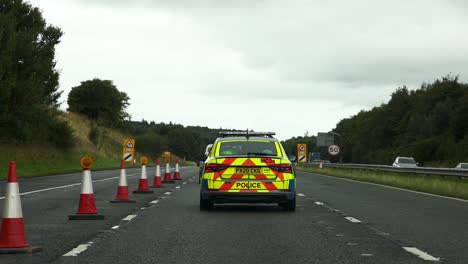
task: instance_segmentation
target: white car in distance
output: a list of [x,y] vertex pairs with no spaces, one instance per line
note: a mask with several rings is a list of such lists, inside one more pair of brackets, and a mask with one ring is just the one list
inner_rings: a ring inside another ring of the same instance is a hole
[[411,168],[418,167],[418,163],[411,157],[397,157],[393,163],[393,165],[391,166],[402,168]]

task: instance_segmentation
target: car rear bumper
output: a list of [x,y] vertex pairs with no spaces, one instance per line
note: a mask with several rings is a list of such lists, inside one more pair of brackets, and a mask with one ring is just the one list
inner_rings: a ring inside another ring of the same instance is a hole
[[202,191],[201,194],[202,199],[209,200],[214,203],[279,203],[294,199],[296,193],[290,192],[235,192],[230,192],[208,191]]

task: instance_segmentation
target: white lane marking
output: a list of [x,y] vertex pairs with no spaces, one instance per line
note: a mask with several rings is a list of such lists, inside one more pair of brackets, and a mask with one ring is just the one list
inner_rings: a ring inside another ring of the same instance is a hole
[[403,247],[403,249],[415,255],[424,260],[433,261],[438,261],[441,259],[432,256],[427,253],[422,251],[417,248],[413,247]]
[[168,195],[172,194],[170,193],[172,192],[166,192],[163,194]]
[[182,188],[179,186],[174,187],[177,189],[178,189]]
[[146,207],[142,207],[139,209],[144,210],[146,209]]
[[[75,183],[73,184],[65,185],[61,186],[53,187],[37,190],[26,192],[20,193],[20,196],[22,196],[37,193],[54,190],[59,189],[72,187],[81,185],[83,183]],[[94,180],[93,183],[96,182],[100,182],[112,180],[120,178],[118,177],[112,177],[110,178],[102,179],[98,180]],[[127,175],[127,177],[136,175],[139,173],[133,173],[135,174],[131,174]],[[1,200],[5,199],[5,196],[1,196],[0,199]]]
[[114,230],[119,228],[119,225],[117,225],[110,228],[113,229],[114,229]]
[[336,237],[344,237],[344,234],[336,234]]
[[303,193],[299,193],[296,195],[303,197],[307,195],[301,194]]
[[149,203],[153,204],[156,204],[160,201],[158,200],[154,200]]
[[379,184],[350,179],[320,174],[303,171],[299,172],[310,174],[337,179],[347,181],[364,184],[377,186],[392,189],[409,192],[419,194],[430,196],[434,197],[447,199],[462,202],[468,203],[468,200],[467,200],[456,198],[440,195],[435,194],[416,191],[397,187]]
[[385,236],[390,236],[390,233],[382,232],[378,232],[375,234]]
[[88,244],[84,244],[78,245],[78,246],[62,256],[74,256],[74,257],[78,256],[78,255],[86,250],[87,250],[87,248],[91,246],[92,243],[86,243]]
[[187,184],[187,182],[183,182],[183,185]]
[[127,216],[121,220],[125,221],[130,221],[138,215],[129,215]]
[[362,253],[361,256],[368,257],[370,257],[374,255],[372,254],[366,253]]
[[321,206],[322,206],[324,205],[325,204],[319,201],[316,201],[315,204]]
[[346,217],[344,218],[351,222],[356,223],[361,223],[361,221],[353,217]]

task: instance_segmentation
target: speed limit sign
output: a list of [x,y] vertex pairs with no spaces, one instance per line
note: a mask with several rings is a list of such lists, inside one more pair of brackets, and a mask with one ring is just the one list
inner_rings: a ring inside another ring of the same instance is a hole
[[337,145],[333,144],[329,146],[328,149],[328,153],[333,156],[335,156],[339,154],[340,152],[340,147]]

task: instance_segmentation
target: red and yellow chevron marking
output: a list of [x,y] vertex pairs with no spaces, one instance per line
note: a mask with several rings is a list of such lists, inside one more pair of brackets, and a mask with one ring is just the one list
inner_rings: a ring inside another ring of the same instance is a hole
[[[271,192],[281,190],[287,190],[289,186],[289,180],[294,178],[293,173],[285,173],[272,170],[269,166],[276,164],[289,164],[288,162],[278,158],[232,157],[214,159],[208,163],[223,164],[221,171],[205,173],[202,178],[208,180],[208,189],[217,190],[224,192]],[[240,167],[243,168],[255,167],[253,168],[261,168],[262,173],[256,174],[246,174],[236,173],[236,168]]]

